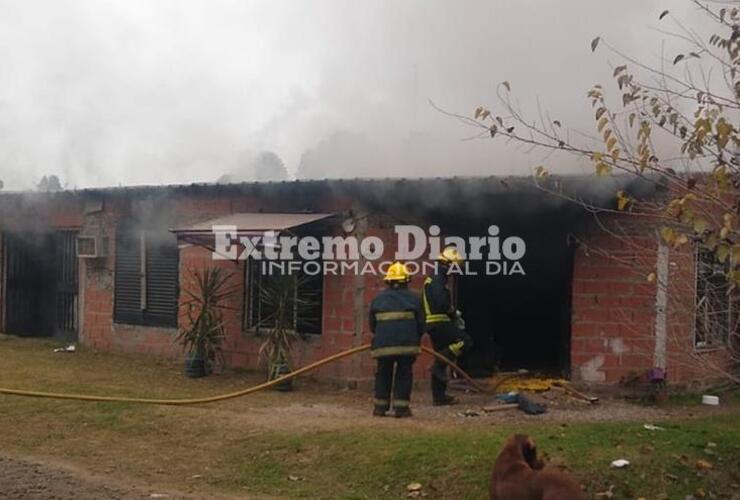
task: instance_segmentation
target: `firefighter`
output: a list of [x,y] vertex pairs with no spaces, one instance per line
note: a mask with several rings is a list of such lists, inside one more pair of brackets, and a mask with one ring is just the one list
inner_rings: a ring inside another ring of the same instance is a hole
[[413,380],[412,369],[416,357],[420,352],[420,339],[424,332],[424,315],[420,298],[407,288],[411,278],[407,267],[402,262],[394,262],[388,269],[384,278],[387,288],[376,296],[370,305],[369,318],[370,328],[373,334],[371,356],[377,360],[377,370],[375,380],[374,416],[385,416],[391,406],[391,392],[393,391],[393,402],[394,416],[400,418],[412,416],[409,404]]
[[[422,297],[425,315],[426,329],[435,351],[439,353],[451,361],[455,362],[466,352],[470,349],[472,343],[471,339],[464,330],[464,325],[460,314],[453,305],[450,291],[447,286],[449,270],[452,265],[460,265],[464,260],[455,247],[446,247],[438,257],[436,269],[434,275],[425,279]],[[449,379],[447,365],[442,361],[435,359],[431,369],[431,384],[433,404],[437,406],[458,404],[458,400],[446,393]]]

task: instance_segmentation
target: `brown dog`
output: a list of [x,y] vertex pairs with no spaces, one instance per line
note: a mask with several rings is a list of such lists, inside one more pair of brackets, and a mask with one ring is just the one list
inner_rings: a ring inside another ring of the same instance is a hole
[[556,468],[546,466],[537,456],[536,444],[530,437],[517,433],[506,441],[497,459],[492,471],[490,482],[490,500],[585,500],[586,496],[575,481]]

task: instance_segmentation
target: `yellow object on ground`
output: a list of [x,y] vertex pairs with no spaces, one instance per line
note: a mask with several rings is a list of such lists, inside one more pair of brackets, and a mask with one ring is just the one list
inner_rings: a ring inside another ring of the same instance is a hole
[[555,386],[567,384],[566,380],[558,378],[544,378],[528,376],[514,377],[502,381],[497,386],[495,377],[493,381],[497,388],[497,392],[502,393],[517,391],[543,392],[548,390]]

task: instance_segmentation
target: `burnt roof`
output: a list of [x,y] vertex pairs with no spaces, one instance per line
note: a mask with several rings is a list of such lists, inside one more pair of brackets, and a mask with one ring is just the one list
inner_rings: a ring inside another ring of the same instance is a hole
[[494,199],[497,206],[507,205],[509,209],[517,206],[521,210],[535,205],[538,210],[557,207],[578,200],[594,206],[614,207],[616,191],[622,190],[636,198],[647,198],[655,194],[657,182],[643,177],[624,174],[615,176],[575,175],[552,176],[536,179],[530,176],[481,176],[402,178],[361,178],[229,183],[230,184],[204,183],[127,186],[65,190],[57,192],[0,192],[0,199],[21,196],[31,199],[65,197],[86,198],[128,198],[132,199],[189,195],[194,196],[235,195],[275,197],[300,197],[319,199],[328,196],[345,196],[371,207],[381,207],[402,210],[413,210],[437,208],[446,210],[457,207],[471,209],[482,204],[490,211]]

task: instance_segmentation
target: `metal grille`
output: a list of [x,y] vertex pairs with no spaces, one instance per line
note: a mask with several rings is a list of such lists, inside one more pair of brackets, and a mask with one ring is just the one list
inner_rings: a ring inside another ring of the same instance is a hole
[[76,256],[76,243],[77,231],[58,231],[55,235],[56,312],[56,330],[68,335],[76,333],[78,324],[78,260]]
[[[294,281],[294,294],[293,313],[290,319],[294,329],[301,334],[322,334],[323,288],[323,275],[319,274],[310,276],[300,271],[290,275]],[[261,262],[249,258],[245,267],[245,292],[243,329],[248,330],[252,329],[257,333],[262,328],[270,328],[274,326],[274,305],[264,300],[263,289],[271,287],[272,282],[280,276],[263,274]]]

